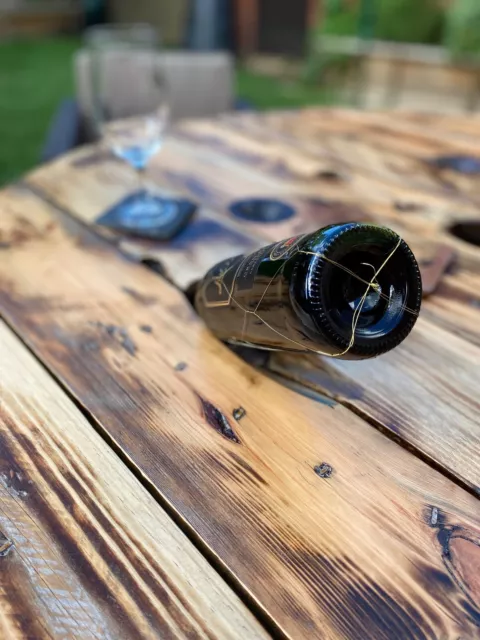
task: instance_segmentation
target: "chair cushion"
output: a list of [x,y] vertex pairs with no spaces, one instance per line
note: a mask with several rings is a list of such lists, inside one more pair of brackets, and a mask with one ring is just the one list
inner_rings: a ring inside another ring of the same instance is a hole
[[[208,52],[168,51],[158,54],[157,63],[166,80],[172,120],[213,116],[233,108],[234,99],[233,82],[233,58],[228,52]],[[152,100],[152,90],[148,85],[152,77],[147,68],[151,63],[151,57],[141,52],[122,50],[112,50],[102,56],[101,73],[105,73],[105,79],[102,83],[102,102],[114,117],[129,117],[157,107]],[[88,121],[93,122],[95,113],[95,104],[92,91],[92,80],[99,71],[99,66],[92,66],[92,53],[85,49],[79,51],[75,58],[75,71],[77,98],[82,115]]]

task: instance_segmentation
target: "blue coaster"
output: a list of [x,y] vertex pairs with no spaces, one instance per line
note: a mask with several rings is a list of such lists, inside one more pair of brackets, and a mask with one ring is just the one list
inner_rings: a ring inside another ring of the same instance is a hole
[[235,217],[253,222],[272,223],[283,221],[295,216],[295,211],[293,207],[277,200],[256,198],[254,199],[247,199],[234,202],[230,205],[229,210]]
[[185,199],[166,198],[150,194],[146,191],[138,191],[119,202],[96,220],[96,224],[110,228],[135,237],[158,240],[168,240],[177,235],[190,221],[197,209],[197,204]]

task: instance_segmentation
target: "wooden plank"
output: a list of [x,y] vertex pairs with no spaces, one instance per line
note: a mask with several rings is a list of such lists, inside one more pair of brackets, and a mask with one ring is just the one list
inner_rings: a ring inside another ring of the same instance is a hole
[[438,124],[436,128],[419,124],[414,126],[399,115],[362,112],[334,112],[332,119],[344,118],[352,120],[350,127],[341,119],[333,133],[329,131],[330,118],[324,118],[320,123],[318,110],[311,118],[289,114],[282,117],[268,116],[260,123],[258,118],[246,118],[244,127],[252,132],[260,127],[273,138],[280,136],[299,150],[303,149],[313,153],[316,146],[325,152],[338,150],[345,162],[362,175],[366,170],[380,177],[380,170],[385,181],[394,184],[404,185],[407,197],[421,205],[441,206],[438,196],[446,203],[455,203],[455,208],[448,213],[450,217],[462,216],[464,208],[474,214],[480,201],[479,182],[476,175],[460,174],[450,170],[439,170],[427,162],[443,155],[461,155],[477,157],[480,138],[480,118],[469,120],[469,134],[451,134],[446,126]]
[[478,152],[473,145],[480,136],[480,116],[428,114],[404,111],[362,111],[351,109],[331,109],[327,111],[316,108],[302,110],[302,118],[291,117],[285,121],[284,114],[267,114],[274,127],[282,127],[287,123],[290,130],[297,132],[309,130],[313,133],[318,132],[332,133],[332,132],[362,135],[366,133],[375,139],[376,134],[386,142],[389,141],[393,145],[397,142],[405,150],[409,149],[415,155],[414,150],[421,156],[432,153],[452,153],[469,151],[474,154]]
[[[477,578],[480,559],[480,502],[341,406],[329,407],[293,393],[242,362],[206,331],[181,295],[158,276],[113,252],[112,248],[70,223],[66,226],[50,207],[26,191],[9,190],[1,195],[0,229],[11,238],[10,247],[0,253],[0,308],[5,317],[86,408],[143,474],[289,637],[321,637],[351,639],[458,637],[480,638],[480,593]],[[241,405],[244,416],[237,421],[231,414]]]
[[480,495],[480,426],[478,396],[480,385],[480,349],[421,318],[411,336],[400,347],[376,360],[355,363],[312,356],[297,358],[283,354],[272,354],[269,365],[272,370],[345,403],[412,445],[467,484]]
[[[451,148],[443,143],[440,135],[436,140],[431,139],[426,140],[417,136],[397,136],[386,127],[381,127],[365,120],[364,111],[352,111],[341,109],[305,109],[299,112],[268,112],[260,114],[242,114],[238,125],[244,131],[251,130],[258,127],[259,123],[263,121],[264,129],[271,133],[294,141],[295,146],[308,144],[309,148],[317,153],[321,153],[324,141],[339,138],[354,143],[368,140],[373,145],[381,145],[384,149],[413,158],[423,158],[442,153],[451,152]],[[225,121],[233,123],[237,118],[236,114],[225,116]]]
[[186,638],[267,638],[266,634],[252,615],[96,432],[43,368],[4,324],[0,321],[0,566],[0,636],[12,640],[19,638]]
[[[358,179],[367,180],[365,191],[362,195],[368,202],[377,200],[389,190],[392,197],[409,196],[410,200],[420,198],[419,204],[439,204],[443,201],[455,202],[459,206],[471,209],[471,193],[478,195],[475,176],[459,176],[450,171],[436,172],[425,162],[438,156],[456,154],[475,155],[476,151],[461,140],[453,147],[436,131],[430,146],[412,147],[408,138],[371,117],[359,115],[356,111],[352,130],[342,122],[330,133],[330,114],[323,118],[320,130],[305,117],[302,112],[278,115],[249,115],[241,117],[226,116],[221,127],[210,124],[216,134],[206,138],[204,132],[205,123],[197,122],[182,126],[182,133],[187,126],[187,133],[201,143],[202,139],[211,143],[217,138],[216,148],[230,149],[233,154],[243,136],[248,140],[258,139],[272,147],[277,147],[283,142],[285,155],[295,154],[291,161],[293,175],[299,158],[304,157],[300,166],[329,158],[331,166],[342,166],[351,184],[344,185],[348,190],[362,188],[363,182]],[[343,184],[339,180],[337,188]]]
[[[408,121],[399,114],[384,112],[366,112],[360,117],[367,127],[379,129],[393,135],[410,137],[441,146],[450,153],[469,153],[475,156],[478,152],[478,137],[480,137],[480,118],[476,117],[469,118],[463,117],[469,124],[469,135],[459,135],[457,131],[451,132],[445,125],[445,116],[437,127],[421,122]],[[349,118],[356,118],[355,113],[351,111],[347,114]],[[431,123],[435,123],[434,117]]]
[[422,316],[430,319],[436,324],[445,328],[462,338],[480,347],[480,274],[466,271],[460,271],[454,276],[444,275],[435,295],[430,297],[423,305]]
[[0,440],[0,504],[1,570],[0,626],[2,637],[11,639],[29,637],[136,638],[179,637],[212,638],[267,637],[250,613],[96,432],[40,365],[4,324],[0,321]]
[[[389,128],[390,120],[383,116],[373,117],[367,113],[354,112],[350,126],[343,120],[338,120],[339,114],[349,118],[351,112],[324,112],[316,110],[317,121],[303,112],[282,114],[248,115],[237,118],[230,116],[224,120],[237,136],[241,135],[268,138],[271,145],[282,141],[296,151],[297,156],[303,151],[310,159],[327,156],[333,164],[341,164],[353,183],[345,185],[348,190],[364,187],[362,197],[368,202],[390,192],[390,199],[406,198],[420,205],[439,207],[448,202],[455,203],[455,209],[450,212],[451,217],[462,214],[464,209],[473,213],[472,207],[478,206],[478,182],[474,175],[460,175],[450,171],[436,171],[425,162],[438,156],[456,154],[475,155],[478,150],[463,138],[458,139],[453,146],[447,134],[437,131],[430,135],[428,146],[397,132],[395,118]],[[229,136],[225,129],[218,128],[217,137]],[[366,185],[357,179],[369,177]],[[376,185],[371,181],[376,178],[377,189],[368,188]],[[194,123],[198,130],[202,123]]]

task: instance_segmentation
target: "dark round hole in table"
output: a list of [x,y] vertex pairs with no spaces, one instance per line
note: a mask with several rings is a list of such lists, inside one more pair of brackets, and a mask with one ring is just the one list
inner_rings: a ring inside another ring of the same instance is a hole
[[295,215],[295,211],[293,207],[281,201],[271,199],[256,198],[252,199],[247,199],[234,202],[229,207],[230,211],[235,217],[254,222],[272,223],[286,220]]
[[454,236],[464,241],[476,246],[480,246],[480,222],[476,221],[461,221],[450,226],[448,230]]

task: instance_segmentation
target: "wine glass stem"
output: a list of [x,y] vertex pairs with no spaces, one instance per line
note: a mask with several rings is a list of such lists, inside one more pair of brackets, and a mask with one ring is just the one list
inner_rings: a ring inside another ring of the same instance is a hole
[[141,192],[148,192],[148,189],[146,183],[146,166],[141,166],[137,168],[138,183],[138,187]]

